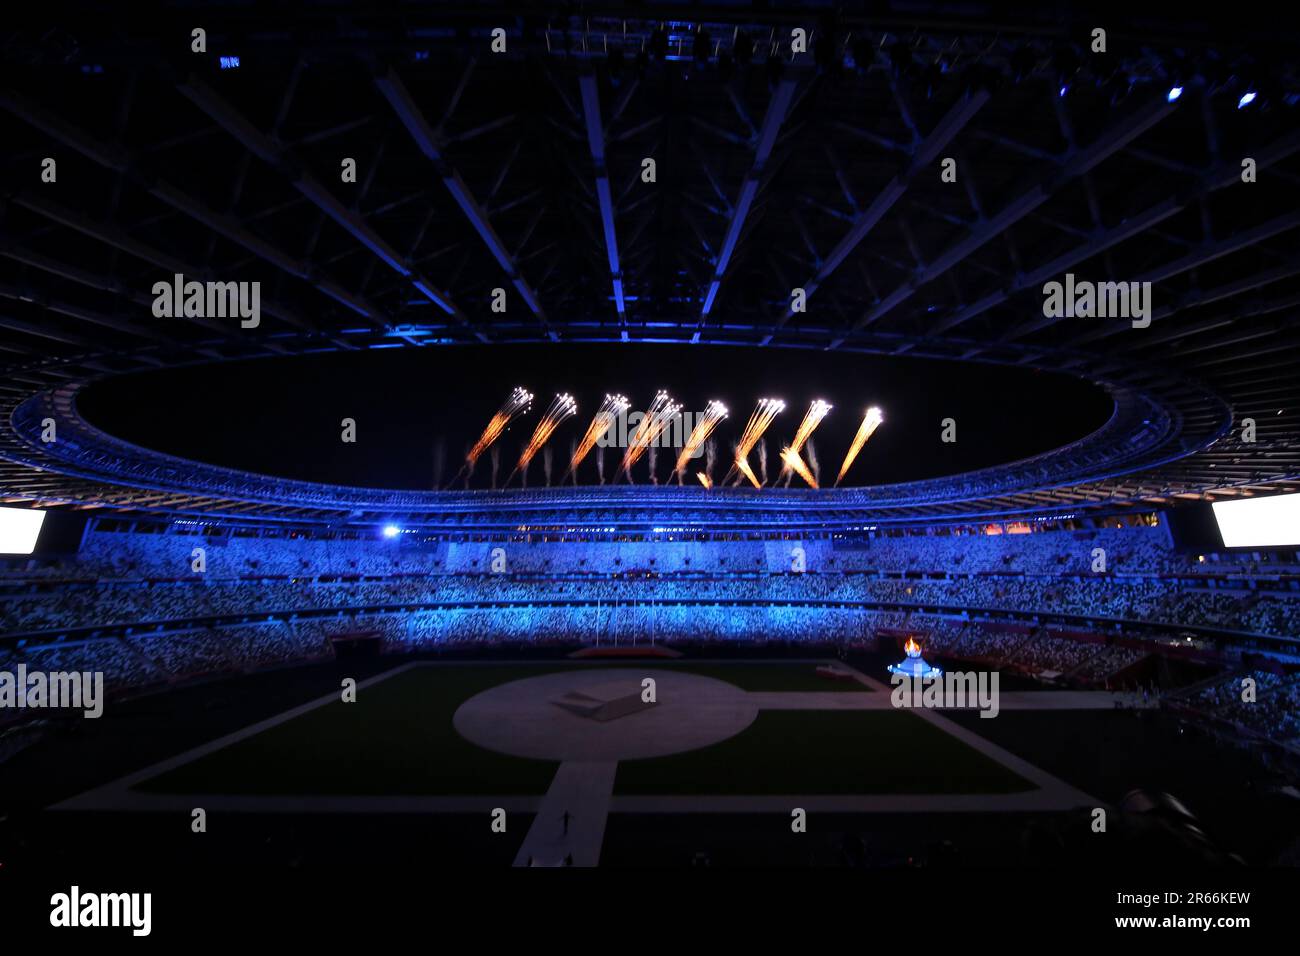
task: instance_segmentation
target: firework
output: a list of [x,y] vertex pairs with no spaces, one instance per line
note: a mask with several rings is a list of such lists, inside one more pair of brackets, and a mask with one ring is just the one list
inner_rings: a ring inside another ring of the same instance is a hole
[[702,485],[707,489],[712,488],[713,484],[712,480],[706,473],[701,471],[702,472],[697,472],[697,477]]
[[791,446],[787,446],[782,449],[780,457],[783,463],[793,471],[798,474],[814,489],[818,488],[818,484],[814,477],[797,452]]
[[603,400],[571,458],[568,472],[573,473],[596,444],[609,430],[616,419],[631,406],[626,396],[606,394]]
[[681,406],[671,400],[666,391],[661,390],[657,394],[634,433],[629,439],[628,447],[620,469],[631,479],[631,469],[660,435],[675,416],[680,412]]
[[[801,423],[789,447],[796,456],[800,455],[805,443],[810,439],[813,432],[833,407],[829,404],[819,399],[812,402]],[[785,478],[785,487],[789,487],[790,479],[798,470],[791,467],[783,454],[781,476]]]
[[562,393],[555,397],[538,423],[516,466],[516,471],[526,470],[534,457],[542,448],[559,425],[577,412],[576,402],[570,394]]
[[727,417],[728,410],[720,401],[714,400],[709,402],[703,414],[696,423],[678,456],[674,470],[680,486],[687,462],[700,454],[701,448],[719,423]]
[[883,421],[881,410],[874,406],[867,410],[863,421],[859,428],[842,464],[835,482],[838,485],[867,441]]
[[738,470],[757,488],[761,486],[748,464],[747,459],[750,452],[777,415],[784,409],[785,403],[778,399],[762,398],[751,416],[736,448],[736,455],[733,469]]
[[799,427],[789,447],[796,453],[801,452],[805,442],[809,439],[813,432],[833,407],[821,399],[812,402]]
[[478,440],[467,454],[467,465],[471,471],[482,453],[494,443],[514,418],[530,409],[533,395],[524,389],[517,386],[513,391],[509,399],[494,415]]
[[[735,467],[743,477],[747,478],[755,488],[761,488],[762,486],[752,469],[747,460],[741,459],[736,462]],[[740,479],[737,478],[736,484],[740,484]]]

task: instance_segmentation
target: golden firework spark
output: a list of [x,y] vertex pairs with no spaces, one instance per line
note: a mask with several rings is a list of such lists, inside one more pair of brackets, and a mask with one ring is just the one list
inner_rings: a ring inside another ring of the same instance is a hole
[[845,457],[834,485],[838,485],[867,441],[883,421],[882,411],[877,407],[873,406],[866,410],[865,416]]
[[674,472],[678,477],[679,483],[689,460],[698,456],[705,442],[719,423],[727,417],[729,410],[719,401],[713,400],[708,403],[703,414],[694,426],[677,459]]
[[738,443],[733,469],[738,470],[757,488],[761,486],[748,463],[747,456],[777,415],[785,408],[783,400],[762,398],[754,410]]
[[634,433],[629,439],[629,444],[620,469],[631,478],[631,469],[680,411],[681,405],[673,402],[666,391],[661,390],[656,395]]
[[820,487],[809,469],[797,452],[791,446],[787,446],[782,449],[780,455],[782,462],[807,482],[811,488],[816,489]]
[[744,477],[748,479],[755,488],[762,488],[761,482],[757,478],[747,460],[741,459],[736,462],[736,467]]
[[526,469],[535,455],[540,451],[560,423],[578,412],[576,402],[570,394],[563,393],[556,396],[538,423],[530,440],[523,452],[516,467],[516,471]]
[[801,451],[805,443],[820,423],[827,415],[833,406],[820,399],[812,402],[789,447],[797,454]]
[[[812,402],[801,423],[789,447],[795,458],[799,459],[802,465],[801,452],[803,447],[819,424],[826,416],[832,408],[831,404],[819,399]],[[804,471],[792,466],[787,460],[783,451],[781,457],[783,464],[782,473],[783,477],[793,471],[803,476]]]
[[626,412],[631,405],[624,395],[611,395],[607,393],[572,456],[568,472],[572,473],[581,463],[600,439],[607,433],[617,418]]
[[702,472],[697,472],[697,477],[702,485],[707,489],[711,489],[713,486],[713,482],[706,473],[701,471]]
[[512,420],[520,414],[525,413],[530,409],[533,395],[521,387],[515,387],[507,401],[494,415],[478,440],[467,454],[467,462],[471,470],[479,458],[499,437]]

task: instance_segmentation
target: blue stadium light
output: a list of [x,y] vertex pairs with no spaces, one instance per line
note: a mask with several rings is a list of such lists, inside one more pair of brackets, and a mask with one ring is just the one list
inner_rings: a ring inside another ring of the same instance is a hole
[[1069,90],[1069,84],[1065,84],[1060,86],[1058,93],[1059,97],[1064,98],[1067,94]]
[[1240,98],[1237,105],[1237,109],[1241,109],[1249,105],[1254,102],[1257,96],[1256,92],[1252,90],[1247,90]]
[[1179,99],[1183,92],[1183,86],[1174,86],[1169,89],[1166,96],[1167,102],[1172,103]]
[[240,66],[240,58],[237,56],[221,56],[219,61],[220,63],[220,69],[224,70],[231,69],[238,69]]
[[401,529],[395,525],[386,525],[383,529],[383,535],[387,538],[392,538],[400,534]]

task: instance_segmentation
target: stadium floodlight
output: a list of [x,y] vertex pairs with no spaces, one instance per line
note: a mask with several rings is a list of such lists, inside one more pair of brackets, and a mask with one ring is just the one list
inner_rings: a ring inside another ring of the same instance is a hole
[[1220,531],[1224,546],[1228,548],[1247,547],[1280,547],[1300,545],[1300,493],[1212,502],[1212,510]]
[[1183,87],[1179,85],[1171,87],[1168,91],[1166,96],[1167,102],[1172,103],[1178,100],[1181,96],[1183,92]]
[[398,526],[389,524],[383,528],[383,535],[387,538],[392,538],[397,536],[401,530]]
[[0,508],[0,554],[31,554],[34,550],[46,515],[45,511],[13,508]]
[[1257,93],[1252,90],[1247,90],[1240,98],[1237,105],[1237,109],[1241,109],[1253,103],[1257,97]]

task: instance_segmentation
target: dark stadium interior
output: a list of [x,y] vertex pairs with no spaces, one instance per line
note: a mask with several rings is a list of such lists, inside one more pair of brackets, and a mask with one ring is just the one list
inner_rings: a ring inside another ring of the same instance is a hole
[[[891,427],[874,436],[871,456],[847,477],[845,485],[888,483],[943,476],[1031,457],[1081,439],[1107,423],[1114,405],[1105,392],[1077,379],[1027,370],[864,356],[749,351],[735,348],[603,345],[599,346],[525,346],[346,353],[159,371],[109,379],[87,390],[77,405],[90,422],[127,441],[187,458],[297,479],[389,488],[424,489],[446,486],[461,458],[514,383],[525,382],[539,397],[567,391],[576,397],[580,412],[596,407],[607,390],[649,397],[662,387],[698,412],[711,398],[722,397],[736,414],[767,393],[783,396],[795,415],[817,397],[850,407],[822,423],[815,438],[825,449],[847,447],[858,425],[859,405],[888,404]],[[364,446],[341,444],[338,425],[346,416],[366,425]],[[533,424],[525,419],[500,439],[510,455],[525,443]],[[939,422],[961,411],[962,441],[944,444]],[[581,425],[570,422],[556,437],[566,454]],[[598,481],[591,462],[577,474],[582,485]],[[719,433],[738,433],[743,422],[729,421]],[[475,483],[486,488],[489,477],[482,473]]]
[[[1121,875],[1178,868],[1224,880],[1300,868],[1300,33],[1258,17],[1130,4],[747,2],[256,4],[183,2],[138,17],[85,2],[0,27],[0,879],[41,889],[36,922],[61,925],[48,897],[78,879],[154,888],[174,914],[183,905],[162,875],[389,887],[416,847],[444,875],[518,868],[824,868],[876,874],[1092,874],[1092,921],[1126,915]],[[923,700],[921,686],[952,692],[965,675],[971,696]]]

